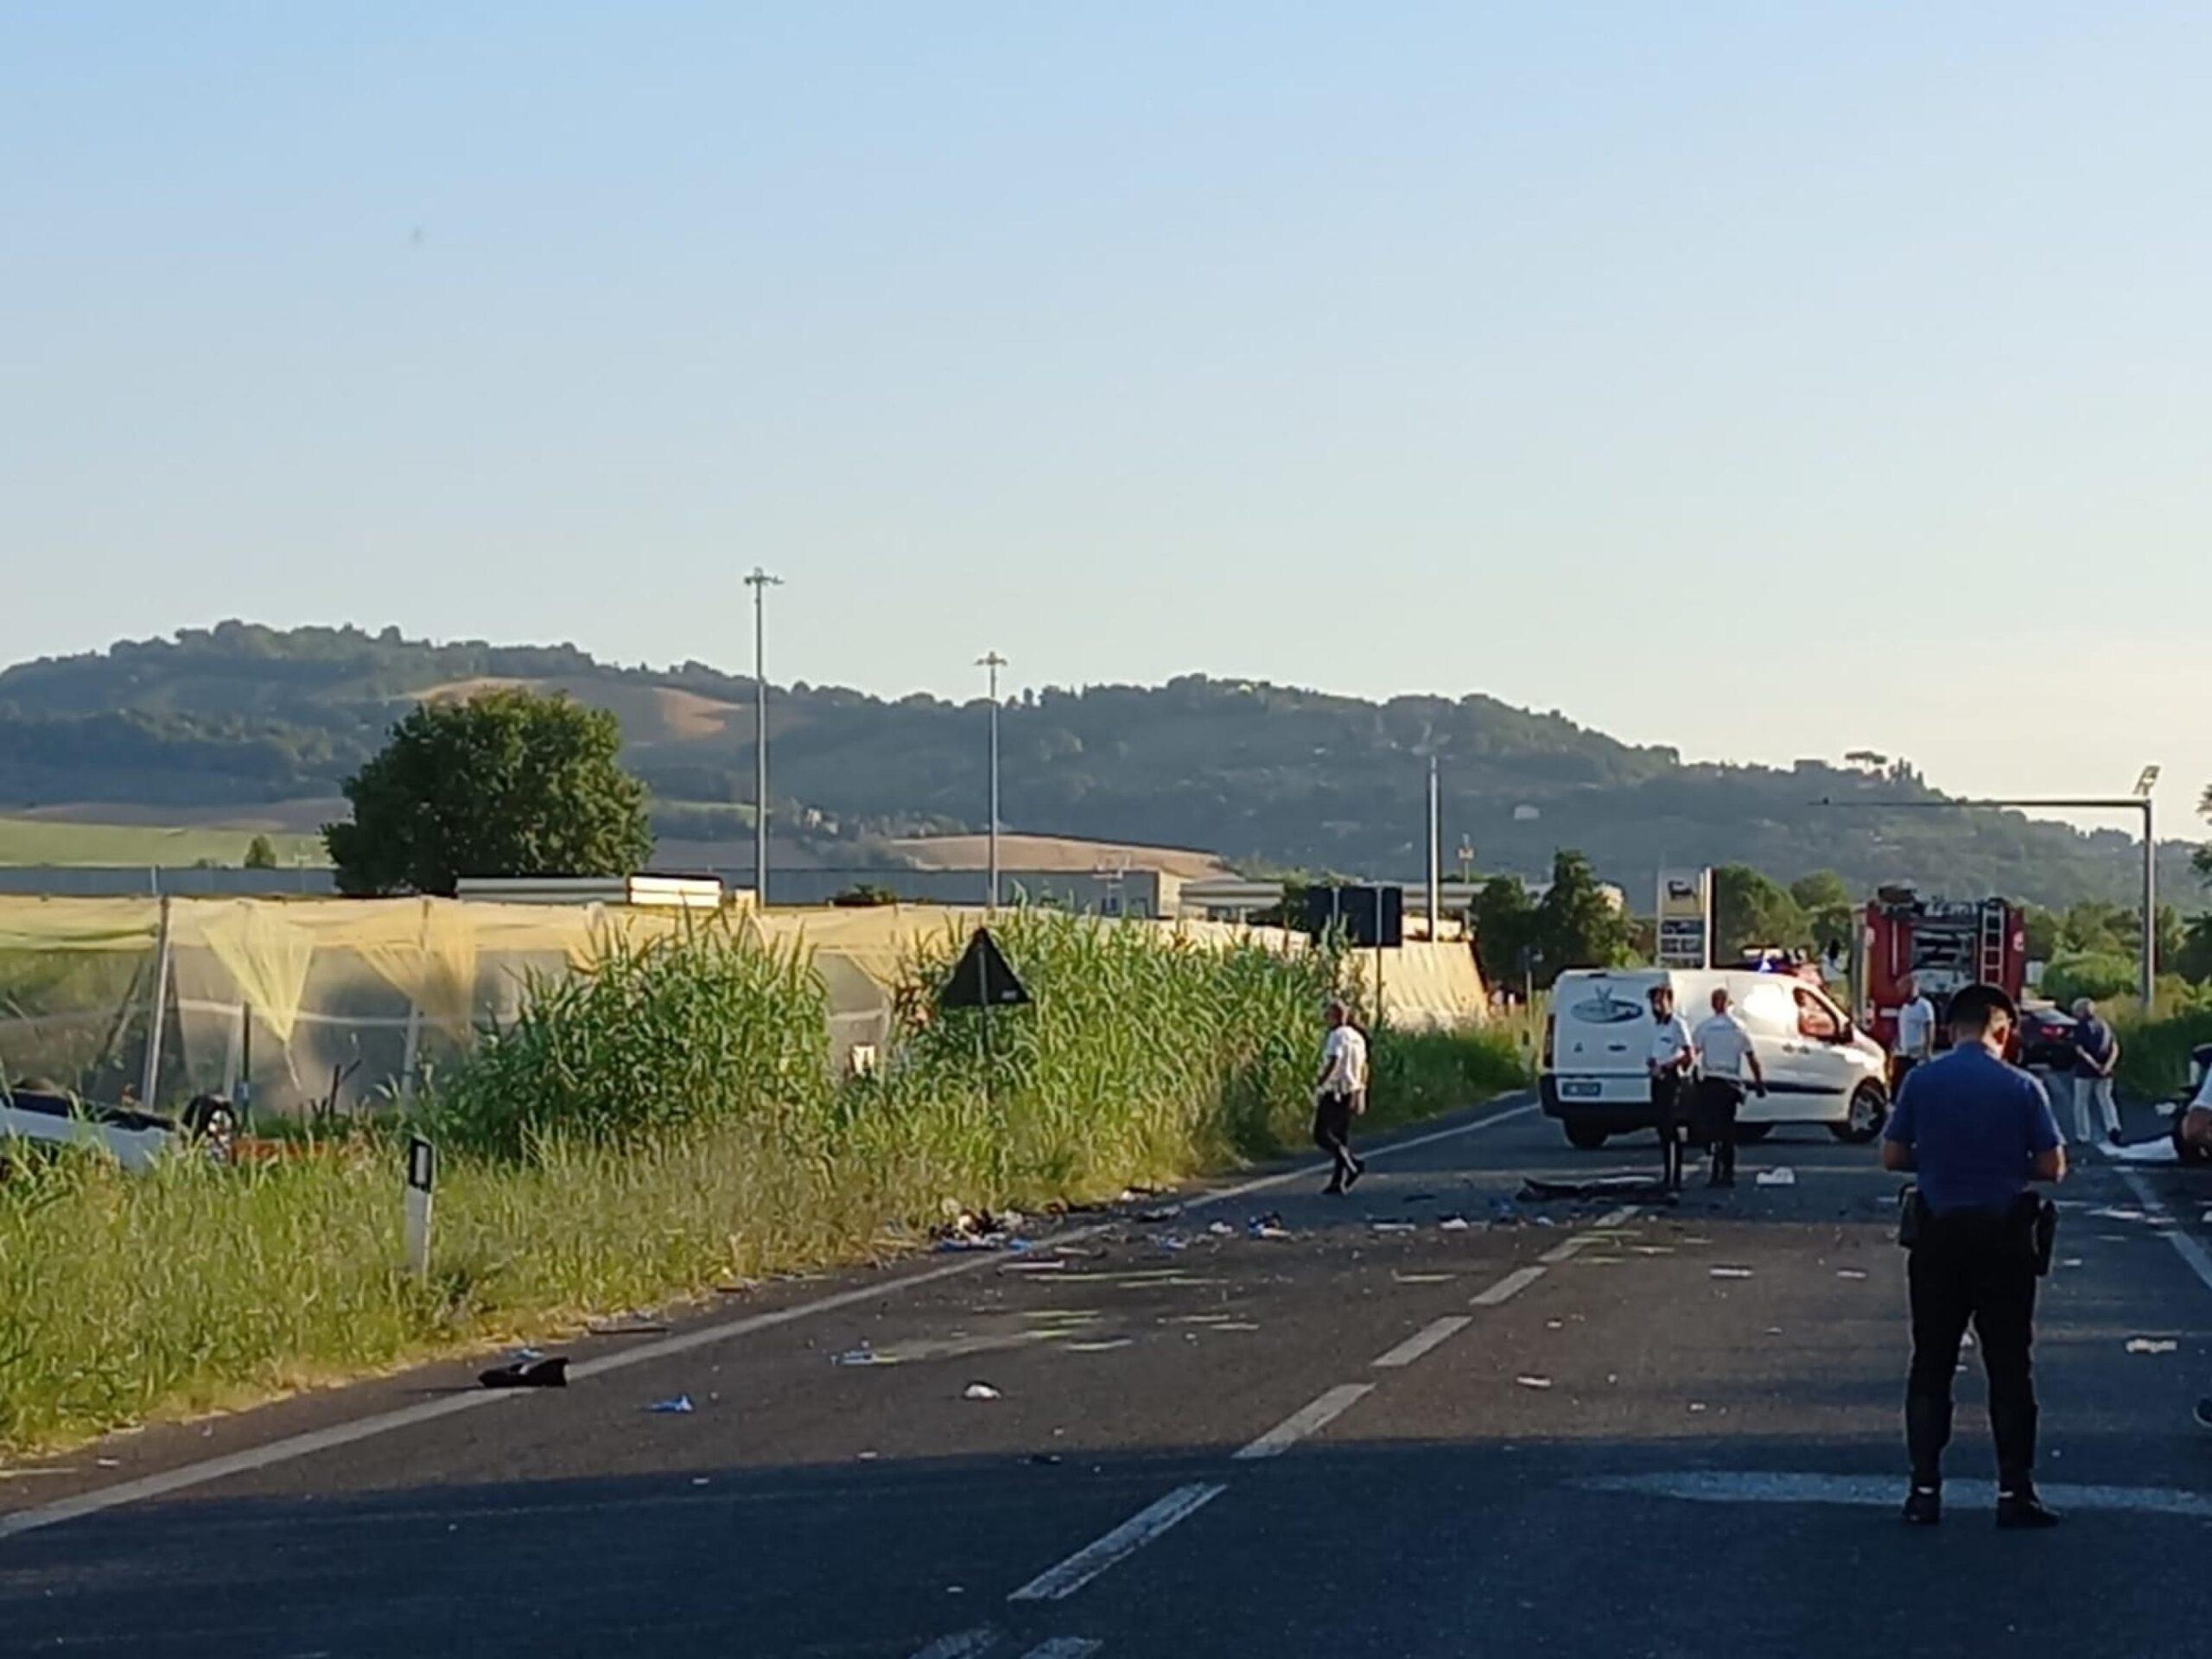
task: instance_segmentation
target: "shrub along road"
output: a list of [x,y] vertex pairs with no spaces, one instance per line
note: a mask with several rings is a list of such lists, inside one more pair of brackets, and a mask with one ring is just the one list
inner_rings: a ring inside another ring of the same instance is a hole
[[[1821,1132],[1787,1131],[1745,1154],[1743,1187],[1665,1210],[1507,1203],[1522,1174],[1620,1167],[1643,1148],[1579,1157],[1524,1103],[1506,1102],[1402,1137],[1348,1201],[1317,1197],[1318,1174],[1188,1204],[1173,1217],[1077,1217],[1024,1253],[988,1252],[777,1287],[666,1332],[590,1341],[568,1391],[493,1397],[441,1369],[88,1449],[65,1471],[0,1483],[0,1622],[10,1651],[262,1654],[1331,1655],[1955,1651],[2024,1635],[2048,1651],[2196,1652],[2207,1607],[2191,1565],[2212,1514],[2212,1442],[2186,1415],[2206,1382],[2212,1262],[2168,1238],[2145,1194],[2194,1230],[2209,1182],[2179,1171],[2132,1180],[2099,1164],[2075,1179],[2040,1329],[2047,1487],[2070,1519],[2053,1535],[1998,1535],[1988,1522],[1979,1370],[1963,1378],[1950,1518],[1934,1534],[1898,1526],[1903,1259],[1888,1237],[1891,1179]],[[1279,1211],[1289,1238],[1252,1237],[1249,1218]],[[1794,1185],[1750,1184],[1784,1164]]]

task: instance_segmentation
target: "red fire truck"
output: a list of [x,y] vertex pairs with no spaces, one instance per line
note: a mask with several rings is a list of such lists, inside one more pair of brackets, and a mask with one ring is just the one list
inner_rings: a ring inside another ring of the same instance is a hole
[[1910,887],[1883,887],[1866,907],[1858,976],[1860,1024],[1886,1047],[1895,1050],[1898,1012],[1905,1000],[1900,983],[1909,974],[1938,1009],[1938,1041],[1944,1027],[1941,1017],[1951,994],[1972,982],[1998,984],[2018,1001],[2025,988],[2026,939],[2020,908],[2000,897],[1964,901],[1921,898]]

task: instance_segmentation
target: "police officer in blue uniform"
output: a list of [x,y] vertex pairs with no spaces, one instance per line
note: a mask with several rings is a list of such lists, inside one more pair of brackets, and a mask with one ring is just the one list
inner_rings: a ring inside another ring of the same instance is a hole
[[1998,1526],[2010,1529],[2053,1526],[2058,1517],[2041,1503],[2032,1484],[2038,1418],[2030,1359],[2037,1278],[2048,1264],[2051,1211],[2030,1184],[2063,1180],[2067,1166],[2059,1128],[2043,1085],[2002,1058],[2018,1012],[2008,995],[1995,986],[1974,984],[1952,997],[1948,1013],[1952,1049],[1910,1071],[1888,1123],[1883,1147],[1884,1167],[1916,1174],[1903,1236],[1910,1249],[1909,1282],[1914,1349],[1905,1408],[1912,1479],[1903,1516],[1910,1524],[1932,1525],[1941,1519],[1941,1461],[1952,1429],[1954,1378],[1964,1332],[1974,1323],[1987,1375],[1988,1409],[1999,1464]]

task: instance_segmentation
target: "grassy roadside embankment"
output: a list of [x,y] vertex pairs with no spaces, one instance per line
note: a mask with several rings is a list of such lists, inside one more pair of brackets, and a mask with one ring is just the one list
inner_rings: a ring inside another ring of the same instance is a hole
[[[228,1171],[182,1160],[142,1178],[78,1154],[0,1179],[0,1454],[22,1456],[154,1417],[192,1413],[505,1340],[569,1331],[587,1317],[690,1294],[734,1279],[883,1256],[918,1245],[948,1205],[1033,1209],[1229,1166],[1300,1143],[1332,959],[1244,946],[1214,950],[1154,933],[1033,912],[1007,918],[999,935],[1037,1003],[995,1016],[988,1098],[973,1014],[933,1015],[921,988],[944,978],[952,940],[913,964],[893,1058],[878,1077],[834,1080],[826,1074],[827,1001],[804,961],[716,930],[613,958],[593,976],[540,985],[515,1027],[487,1038],[422,1109],[443,1150],[432,1273],[425,1284],[401,1272],[397,1152],[389,1132],[311,1148],[296,1159]],[[1521,1050],[1510,1034],[1389,1035],[1376,1044],[1374,1124],[1398,1122],[1500,1092],[1526,1081]]]

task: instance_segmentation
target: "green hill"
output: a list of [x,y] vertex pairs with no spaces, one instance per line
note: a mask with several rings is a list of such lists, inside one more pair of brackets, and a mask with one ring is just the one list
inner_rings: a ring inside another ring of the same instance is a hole
[[[1005,816],[1010,826],[1035,833],[1215,849],[1244,864],[1409,875],[1421,868],[1426,755],[1442,761],[1448,853],[1466,837],[1483,868],[1541,871],[1556,846],[1577,846],[1640,897],[1660,862],[1748,862],[1783,878],[1833,867],[1858,886],[1907,879],[1932,892],[2002,892],[2049,904],[2133,898],[2132,843],[2116,830],[2088,835],[2012,813],[1822,809],[1815,800],[1942,799],[1908,770],[1880,776],[1807,762],[1794,769],[1682,764],[1672,749],[1638,746],[1476,693],[1370,702],[1293,688],[1190,676],[1155,687],[1107,685],[1026,695],[1003,714]],[[230,622],[99,652],[21,664],[0,672],[0,802],[245,807],[332,793],[411,701],[505,681],[563,690],[621,717],[632,766],[652,786],[667,834],[728,834],[751,785],[751,682],[694,662],[657,671],[601,664],[576,647],[434,644],[348,627],[280,630]],[[893,700],[798,683],[772,698],[778,807],[812,809],[812,837],[855,848],[893,833],[977,828],[984,799],[982,708],[919,695]],[[2196,890],[2178,843],[2164,855],[2176,896]]]

